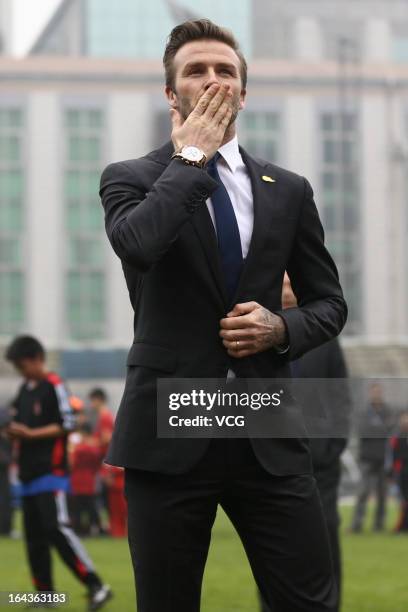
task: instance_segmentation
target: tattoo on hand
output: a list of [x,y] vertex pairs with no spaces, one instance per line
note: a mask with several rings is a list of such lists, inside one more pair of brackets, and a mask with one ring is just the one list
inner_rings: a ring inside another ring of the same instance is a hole
[[267,308],[262,307],[262,316],[264,325],[269,329],[265,335],[265,339],[267,343],[271,346],[281,346],[285,343],[286,339],[286,329],[282,318],[266,309]]
[[278,348],[284,347],[287,342],[287,335],[285,323],[281,317],[271,312],[267,309],[256,302],[246,302],[248,303],[237,304],[229,314],[221,322],[220,334],[224,345],[230,355],[234,357],[239,358],[265,351],[273,347]]

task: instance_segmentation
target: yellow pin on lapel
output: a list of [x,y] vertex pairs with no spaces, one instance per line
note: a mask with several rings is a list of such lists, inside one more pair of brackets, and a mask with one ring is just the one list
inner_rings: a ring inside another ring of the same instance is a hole
[[261,177],[263,181],[272,183],[277,182],[272,177],[265,175],[264,175]]

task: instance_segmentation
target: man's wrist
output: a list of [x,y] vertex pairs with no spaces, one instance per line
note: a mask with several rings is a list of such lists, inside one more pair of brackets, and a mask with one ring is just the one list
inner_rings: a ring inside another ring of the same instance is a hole
[[174,152],[171,159],[179,159],[183,161],[186,165],[190,165],[201,168],[204,168],[207,160],[207,157],[203,150],[195,145],[183,145]]
[[286,324],[283,318],[275,313],[273,313],[276,318],[276,325],[275,330],[276,336],[275,340],[274,347],[277,352],[281,354],[287,352],[289,349],[289,342],[287,329]]

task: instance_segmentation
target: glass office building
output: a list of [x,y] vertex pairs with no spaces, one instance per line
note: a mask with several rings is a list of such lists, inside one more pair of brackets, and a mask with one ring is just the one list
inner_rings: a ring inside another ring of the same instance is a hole
[[0,107],[0,335],[9,335],[19,331],[24,321],[24,291],[25,287],[24,262],[24,194],[25,190],[24,179],[24,115],[22,109],[14,105],[5,105]]
[[178,1],[156,0],[149,2],[142,0],[88,0],[85,6],[87,35],[86,40],[88,55],[102,57],[130,57],[144,59],[161,59],[165,41],[173,26],[184,19],[206,17],[231,29],[240,43],[245,54],[250,55],[251,5],[250,0],[221,0],[182,0]]

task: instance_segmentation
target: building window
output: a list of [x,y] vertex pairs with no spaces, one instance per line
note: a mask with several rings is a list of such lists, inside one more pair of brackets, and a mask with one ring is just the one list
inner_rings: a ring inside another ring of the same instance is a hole
[[12,335],[21,331],[25,320],[23,256],[22,252],[23,240],[24,177],[22,148],[23,140],[23,114],[20,108],[7,108],[2,107],[0,111],[0,335]]
[[359,21],[336,19],[321,19],[320,25],[323,36],[323,48],[324,58],[336,61],[343,61],[347,63],[355,63],[361,59],[363,51],[362,44],[363,38],[364,24]]
[[361,334],[361,266],[360,247],[361,243],[360,228],[360,201],[358,169],[357,159],[358,155],[358,134],[357,117],[354,112],[344,113],[323,112],[320,117],[321,153],[321,173],[320,178],[322,198],[322,219],[325,231],[327,245],[338,267],[345,295],[349,308],[349,313],[346,332],[350,334]]
[[163,43],[174,26],[188,19],[205,17],[232,29],[247,56],[250,49],[251,5],[250,0],[176,0],[156,0],[149,2],[138,0],[121,0],[117,3],[110,0],[87,0],[85,11],[87,54],[92,56],[107,57],[125,57],[161,59],[163,52]]
[[66,281],[66,308],[69,338],[81,341],[100,339],[105,338],[106,328],[106,287],[104,250],[105,236],[103,226],[103,215],[98,194],[102,161],[104,118],[103,113],[100,109],[76,108],[65,109],[64,125],[65,131],[65,169],[64,194],[67,236]]
[[393,23],[392,28],[392,59],[397,62],[408,63],[408,21],[402,21]]
[[252,55],[254,58],[281,59],[288,59],[292,57],[294,45],[294,39],[293,20],[289,17],[282,15],[282,11],[277,11],[271,10],[269,3],[261,2],[253,2],[252,31],[252,47],[253,51]]
[[277,162],[281,156],[280,152],[281,134],[281,121],[279,112],[269,111],[246,111],[240,116],[239,131],[240,144],[252,155],[260,157],[272,163]]

